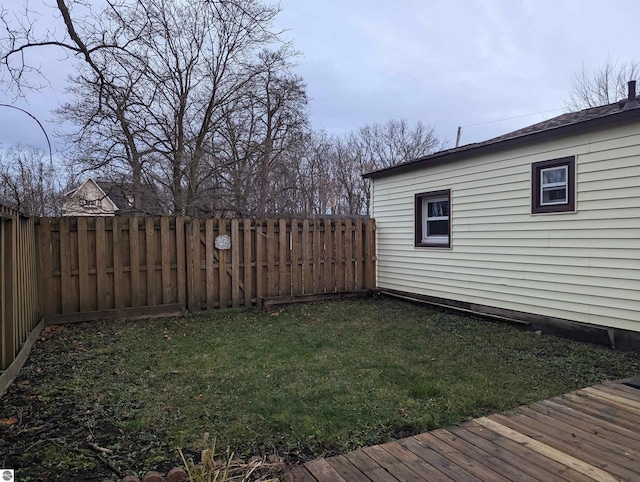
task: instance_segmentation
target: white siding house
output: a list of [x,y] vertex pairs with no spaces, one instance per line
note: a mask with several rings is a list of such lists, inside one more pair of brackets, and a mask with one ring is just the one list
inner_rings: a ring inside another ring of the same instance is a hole
[[640,331],[640,110],[633,91],[625,109],[621,103],[564,115],[492,140],[445,151],[403,164],[364,175],[371,180],[372,213],[377,225],[377,287],[384,291],[475,311],[525,320],[567,321],[601,328],[613,340],[615,330]]
[[63,216],[114,216],[119,209],[115,203],[93,179],[89,178],[77,188],[67,193],[63,205]]

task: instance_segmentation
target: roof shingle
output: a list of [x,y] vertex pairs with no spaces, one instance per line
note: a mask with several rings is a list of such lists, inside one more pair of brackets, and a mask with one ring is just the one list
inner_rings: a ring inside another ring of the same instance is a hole
[[619,102],[575,112],[566,113],[506,134],[487,140],[441,151],[416,159],[393,166],[366,173],[362,177],[369,178],[377,178],[421,168],[433,164],[453,161],[473,154],[485,153],[511,147],[519,143],[533,142],[540,141],[547,137],[572,133],[576,129],[585,129],[623,122],[640,122],[640,108],[623,110],[626,100]]

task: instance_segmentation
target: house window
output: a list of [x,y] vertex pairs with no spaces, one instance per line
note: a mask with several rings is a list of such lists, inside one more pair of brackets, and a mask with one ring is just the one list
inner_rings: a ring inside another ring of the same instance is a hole
[[531,184],[532,188],[531,209],[532,214],[544,213],[571,212],[575,211],[575,157],[568,157],[533,163],[531,175],[532,177]]
[[88,207],[93,208],[97,207],[97,200],[85,200],[85,207]]
[[439,191],[415,194],[415,247],[434,247],[447,248],[451,247],[451,241],[450,237],[451,227],[450,208],[451,190]]

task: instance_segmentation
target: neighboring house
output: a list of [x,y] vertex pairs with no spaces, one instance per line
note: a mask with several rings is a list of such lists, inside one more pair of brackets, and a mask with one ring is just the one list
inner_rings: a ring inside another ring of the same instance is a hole
[[377,224],[377,288],[392,294],[504,318],[529,321],[535,327],[544,327],[622,345],[640,347],[640,237],[640,104],[635,96],[635,83],[629,85],[629,100],[563,115],[487,141],[439,152],[407,163],[365,174],[371,180],[372,214]]
[[65,194],[65,198],[62,211],[64,216],[114,216],[119,209],[115,203],[105,192],[95,180],[89,178],[77,188]]
[[108,181],[94,180],[89,178],[81,186],[65,195],[65,201],[63,207],[63,216],[108,216],[159,215],[164,213],[157,200],[157,196],[150,187],[144,186],[137,195],[138,199],[136,204],[136,193],[131,183],[119,183]]

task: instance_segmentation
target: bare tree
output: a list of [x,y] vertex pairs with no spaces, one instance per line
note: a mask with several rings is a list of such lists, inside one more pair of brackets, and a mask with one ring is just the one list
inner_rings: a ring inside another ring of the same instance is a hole
[[18,93],[31,86],[26,80],[31,68],[22,55],[31,48],[55,45],[79,60],[70,90],[76,99],[57,110],[60,119],[74,122],[78,129],[69,136],[82,169],[101,173],[112,179],[130,179],[140,194],[147,192],[142,186],[152,186],[176,214],[213,214],[222,212],[263,217],[269,213],[346,214],[367,214],[369,207],[369,188],[361,173],[420,157],[442,146],[433,129],[419,122],[412,126],[405,120],[367,125],[341,138],[309,132],[304,80],[292,73],[295,54],[287,45],[273,49],[278,34],[271,31],[271,24],[280,7],[263,5],[259,0],[103,0],[98,9],[91,0],[57,0],[53,10],[59,14],[63,35],[50,31],[39,33],[28,9],[14,23],[7,11],[0,12],[0,20],[8,34],[0,42],[0,64]]
[[566,107],[570,112],[605,105],[616,102],[627,97],[627,83],[631,80],[636,80],[640,72],[640,61],[633,59],[627,63],[620,63],[608,57],[602,66],[590,72],[583,64],[582,70],[573,76],[569,100],[566,103]]
[[262,50],[252,65],[253,77],[246,85],[243,94],[226,106],[224,122],[216,131],[211,169],[221,182],[217,184],[218,193],[224,200],[224,209],[262,218],[268,213],[296,212],[293,202],[296,182],[294,175],[296,171],[294,150],[300,145],[308,130],[307,101],[305,86],[301,78],[292,73],[293,59],[297,55],[286,46],[276,50]]
[[291,52],[284,48],[277,51],[262,51],[256,68],[258,73],[253,80],[250,98],[253,109],[257,109],[258,132],[262,138],[260,142],[260,164],[258,197],[256,209],[256,217],[261,218],[265,215],[272,184],[272,170],[282,160],[292,141],[307,125],[306,105],[307,101],[305,86],[301,78],[289,72]]
[[[331,136],[324,131],[311,131],[303,136],[298,142],[291,146],[288,152],[289,158],[289,166],[288,173],[293,179],[287,180],[292,189],[290,193],[293,208],[292,213],[298,213],[310,216],[332,214],[337,214],[338,194],[333,165],[334,159],[334,150],[338,140],[336,136]],[[282,173],[275,179],[287,179],[287,173]]]
[[56,166],[52,163],[48,153],[38,147],[32,146],[15,145],[5,150],[0,150],[0,203],[8,204],[27,215],[36,216],[51,216],[60,214],[62,205],[62,186],[59,181],[61,177]]
[[334,177],[338,187],[338,211],[347,214],[369,214],[370,192],[368,180],[362,178],[363,173],[409,161],[431,153],[444,147],[444,143],[438,139],[433,128],[418,121],[413,127],[404,119],[399,120],[391,120],[384,124],[371,124],[351,132],[343,139],[339,139],[335,144],[332,163],[335,173]]
[[278,39],[270,26],[280,7],[263,5],[259,0],[148,0],[137,2],[105,0],[97,12],[88,0],[67,1],[57,0],[57,9],[65,26],[65,35],[59,38],[50,31],[36,38],[28,10],[15,27],[5,11],[0,16],[8,33],[2,44],[0,58],[12,83],[19,91],[29,86],[24,79],[30,68],[20,55],[30,48],[54,45],[82,58],[72,91],[76,96],[75,102],[64,106],[59,112],[61,118],[77,122],[78,128],[72,139],[81,150],[85,168],[101,169],[108,163],[115,163],[130,171],[134,184],[142,184],[144,176],[151,178],[172,196],[173,212],[191,214],[212,174],[206,162],[216,127],[224,118],[225,107],[246,91],[245,87],[257,75],[252,61],[263,46]]

